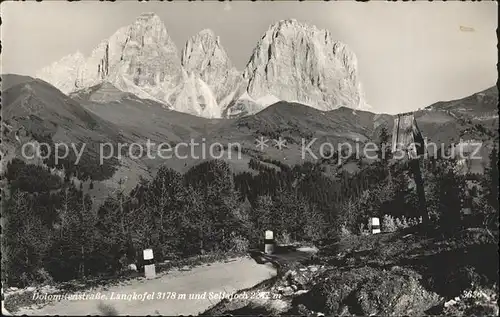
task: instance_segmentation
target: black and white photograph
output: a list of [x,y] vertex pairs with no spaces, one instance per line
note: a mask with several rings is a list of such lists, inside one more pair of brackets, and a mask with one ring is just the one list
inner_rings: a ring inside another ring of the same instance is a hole
[[47,1],[1,1],[0,10],[1,141],[0,146],[2,316],[72,316],[499,316],[499,185],[498,1],[74,1]]

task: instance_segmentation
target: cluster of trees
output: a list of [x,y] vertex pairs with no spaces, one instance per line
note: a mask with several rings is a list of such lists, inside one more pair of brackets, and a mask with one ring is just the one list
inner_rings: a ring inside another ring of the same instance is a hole
[[[143,181],[129,194],[119,191],[107,198],[99,208],[92,208],[92,199],[71,182],[60,181],[58,186],[44,187],[42,182],[53,179],[49,169],[42,166],[27,165],[16,159],[9,166],[6,174],[10,177],[7,188],[3,193],[3,236],[2,279],[11,285],[22,285],[49,280],[62,281],[94,275],[117,273],[128,264],[136,262],[144,248],[154,248],[155,258],[160,261],[168,257],[186,256],[213,251],[228,252],[232,247],[231,239],[247,236],[250,229],[247,225],[246,212],[240,203],[234,187],[232,174],[227,164],[221,161],[213,161],[197,166],[184,175],[167,168],[161,168],[156,177],[150,181]],[[15,175],[23,176],[23,181],[19,182]],[[34,174],[27,173],[34,170]]]
[[68,180],[74,177],[84,181],[91,180],[101,181],[111,178],[117,169],[119,163],[116,157],[112,157],[103,161],[101,165],[99,155],[100,148],[98,148],[96,143],[91,142],[87,143],[81,143],[75,147],[80,150],[85,144],[85,148],[81,157],[76,165],[77,157],[73,151],[69,151],[67,158],[58,158],[56,165],[56,163],[54,145],[50,156],[43,161],[46,165],[52,168],[56,168],[63,171],[66,178]]
[[2,279],[10,284],[27,284],[31,282],[42,282],[53,278],[63,280],[71,278],[84,270],[84,262],[79,260],[87,255],[89,241],[92,237],[87,235],[93,222],[87,221],[92,215],[92,200],[73,184],[68,181],[64,181],[58,176],[52,174],[48,168],[41,166],[27,165],[19,159],[15,159],[7,165],[6,177],[7,185],[2,188]]
[[[84,181],[91,180],[101,181],[111,178],[119,166],[119,162],[116,155],[108,159],[104,160],[101,165],[99,155],[100,151],[99,144],[95,142],[83,142],[72,145],[77,149],[84,149],[77,165],[76,163],[78,159],[74,151],[70,150],[65,158],[58,157],[56,161],[56,154],[58,150],[61,155],[65,152],[62,147],[58,149],[50,134],[46,135],[36,134],[32,133],[33,138],[38,142],[48,146],[41,146],[40,151],[43,158],[43,163],[51,168],[55,168],[64,172],[65,178],[65,182],[74,177]],[[115,145],[112,153],[118,153],[118,146]]]
[[[457,169],[457,162],[453,159],[436,156],[424,161],[421,167],[423,176],[427,211],[432,224],[444,232],[456,230],[464,226],[487,226],[497,232],[499,211],[498,200],[498,151],[495,146],[490,152],[489,167],[485,169],[484,174],[464,174]],[[338,222],[351,232],[359,232],[360,224],[367,223],[368,217],[382,217],[386,215],[396,218],[410,218],[419,217],[421,214],[414,176],[406,162],[388,162],[379,161],[367,168],[371,170],[378,167],[385,176],[381,176],[381,181],[368,189],[363,191],[361,195],[352,198],[340,206]]]
[[[193,167],[184,175],[163,166],[152,181],[143,180],[129,193],[119,191],[108,197],[99,208],[92,208],[92,199],[70,181],[65,181],[51,174],[48,168],[24,164],[21,160],[13,160],[8,166],[5,174],[8,184],[3,192],[3,234],[2,279],[10,285],[21,285],[53,279],[59,281],[118,272],[128,264],[138,261],[144,248],[153,248],[156,260],[161,261],[167,258],[192,256],[209,252],[235,252],[235,241],[246,241],[255,247],[263,242],[263,232],[268,229],[282,235],[286,233],[295,241],[338,239],[344,231],[359,232],[360,224],[366,224],[369,217],[389,215],[393,217],[413,218],[419,215],[418,201],[412,176],[406,163],[390,161],[390,153],[385,153],[385,158],[363,167],[358,173],[352,174],[342,171],[333,177],[325,173],[324,164],[305,163],[291,167],[276,161],[251,160],[249,166],[253,171],[233,174],[228,163],[218,160],[209,161]],[[473,211],[498,215],[498,170],[496,147],[492,152],[490,166],[483,175],[468,176],[457,173],[452,160],[439,158],[429,159],[423,168],[428,210],[432,220],[443,228],[453,229],[461,225],[461,209],[471,201],[468,196],[475,196],[471,204]],[[469,179],[474,179],[477,185],[474,190],[470,190]]]

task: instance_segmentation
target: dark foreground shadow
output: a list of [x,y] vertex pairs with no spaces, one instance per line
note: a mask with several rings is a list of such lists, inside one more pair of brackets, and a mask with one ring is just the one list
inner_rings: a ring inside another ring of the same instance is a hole
[[312,252],[301,251],[297,250],[297,247],[293,246],[276,246],[274,252],[271,254],[265,254],[262,250],[264,249],[254,249],[249,251],[249,255],[259,264],[263,264],[270,263],[276,266],[281,267],[310,260],[316,255]]

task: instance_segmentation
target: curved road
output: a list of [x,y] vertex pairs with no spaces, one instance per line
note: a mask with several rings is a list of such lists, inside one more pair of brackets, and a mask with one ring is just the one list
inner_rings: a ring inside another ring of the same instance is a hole
[[[107,309],[111,314],[128,315],[196,315],[206,310],[219,302],[223,298],[216,298],[215,294],[233,294],[239,290],[249,288],[276,275],[276,270],[269,264],[258,264],[251,258],[239,258],[227,263],[215,263],[194,268],[189,271],[172,271],[153,280],[134,280],[129,285],[113,286],[103,290],[93,290],[86,293],[95,295],[100,292],[101,299],[81,300],[63,300],[46,306],[40,309],[21,309],[14,314],[18,315],[104,315]],[[190,299],[189,294],[197,294],[198,299]],[[144,300],[139,297],[131,298],[134,294],[142,296]],[[173,296],[172,292],[176,293],[175,298],[167,298]]]

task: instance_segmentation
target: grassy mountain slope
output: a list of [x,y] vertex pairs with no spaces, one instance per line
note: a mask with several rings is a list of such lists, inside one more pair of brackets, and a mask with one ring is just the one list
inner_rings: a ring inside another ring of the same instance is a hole
[[[110,186],[115,186],[118,181],[117,177],[123,166],[134,167],[130,174],[134,175],[132,182],[137,183],[139,175],[144,175],[145,171],[135,164],[126,159],[120,162],[116,158],[107,160],[101,165],[99,161],[99,144],[106,143],[116,144],[128,140],[119,127],[82,107],[78,102],[65,95],[53,86],[41,80],[32,78],[6,75],[2,77],[2,107],[4,121],[2,127],[2,151],[5,156],[2,166],[14,157],[21,158],[31,163],[40,164],[50,164],[50,160],[43,160],[36,157],[32,160],[22,155],[22,145],[31,142],[47,143],[53,147],[55,143],[62,142],[70,147],[68,159],[63,162],[65,170],[74,169],[74,175],[83,178],[89,177],[99,182],[93,190],[101,196],[106,195]],[[78,151],[85,145],[80,161],[75,165],[76,157],[72,148],[72,143]],[[29,154],[33,154],[30,147],[27,147]],[[90,180],[85,185],[89,186]],[[64,154],[62,148],[60,154]]]
[[[311,150],[319,158],[319,146],[325,142],[333,145],[324,147],[325,151],[337,150],[339,143],[361,144],[372,140],[377,141],[382,127],[386,127],[391,134],[394,116],[354,110],[343,107],[332,111],[324,112],[297,103],[279,102],[253,115],[236,119],[206,119],[170,110],[153,101],[141,99],[129,93],[125,93],[106,83],[73,93],[68,97],[46,82],[24,76],[6,75],[2,77],[3,97],[4,136],[8,142],[2,146],[8,157],[20,155],[16,133],[27,139],[87,143],[86,154],[90,165],[95,163],[99,143],[105,142],[129,144],[136,141],[144,146],[148,139],[156,144],[167,143],[173,147],[182,142],[205,142],[208,147],[195,146],[194,159],[187,144],[179,148],[178,155],[167,159],[159,158],[153,146],[154,160],[146,157],[136,160],[127,159],[129,154],[125,153],[120,162],[111,162],[115,169],[114,174],[101,177],[105,187],[116,187],[118,180],[125,179],[130,188],[142,177],[150,178],[163,163],[182,172],[194,165],[211,158],[209,146],[215,142],[219,142],[226,147],[223,154],[216,148],[213,152],[230,162],[235,171],[248,171],[248,163],[251,157],[279,161],[291,165],[316,160],[301,149],[312,141]],[[486,143],[485,152],[491,145],[491,139],[497,138],[498,116],[496,108],[498,101],[498,90],[494,87],[460,100],[437,103],[415,113],[418,124],[425,137],[434,142],[449,144],[461,140],[478,140]],[[240,144],[243,153],[239,159],[236,150],[228,151],[230,144]],[[262,137],[268,140],[262,151],[256,147],[256,139]],[[286,139],[285,147],[279,148],[274,140]],[[331,166],[333,162],[322,162]]]
[[17,84],[10,82],[8,77],[3,79],[9,88],[3,91],[3,114],[6,121],[15,121],[19,123],[28,131],[36,136],[49,136],[55,140],[66,141],[84,141],[88,140],[103,141],[119,141],[121,138],[118,127],[96,115],[88,111],[75,101],[62,93],[54,87],[44,81],[37,79],[23,81]]
[[427,107],[425,109],[447,110],[475,116],[478,120],[487,116],[493,117],[494,116],[498,116],[498,88],[494,86],[487,89],[464,98],[450,101],[441,101]]

